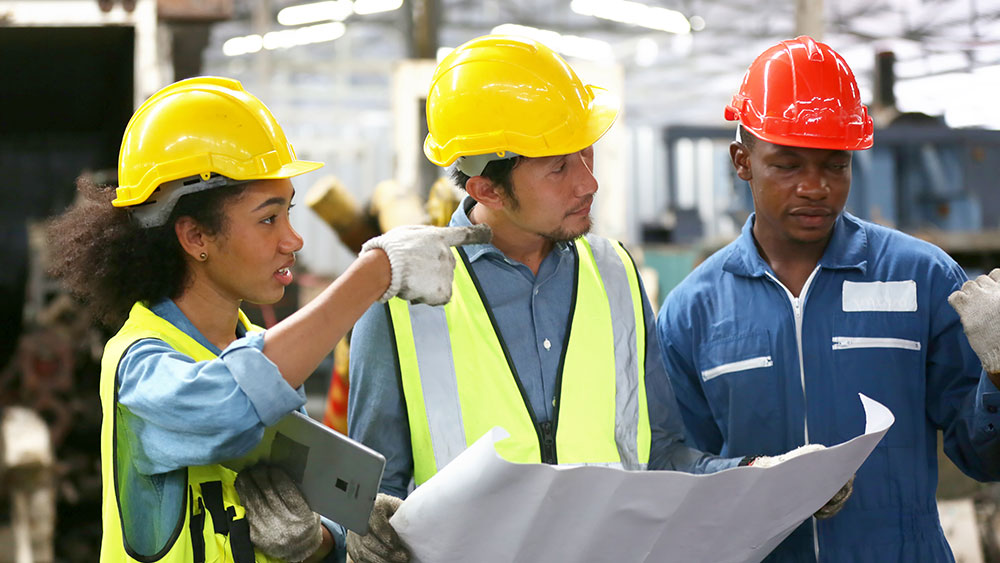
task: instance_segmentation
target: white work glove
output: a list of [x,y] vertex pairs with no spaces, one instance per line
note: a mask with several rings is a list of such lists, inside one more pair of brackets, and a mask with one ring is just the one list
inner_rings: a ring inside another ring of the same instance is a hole
[[250,531],[250,539],[255,547],[271,557],[292,562],[303,561],[316,552],[322,542],[322,528],[319,515],[311,510],[293,481],[280,467],[258,464],[239,472],[235,481],[235,488],[245,509]]
[[1000,283],[1000,267],[991,271],[989,275],[981,275],[964,283],[960,290],[954,292],[949,296],[948,301],[958,314],[970,344],[978,356],[986,372],[992,374],[1000,373]]
[[363,536],[349,530],[346,541],[347,561],[357,563],[406,563],[410,561],[410,552],[388,521],[403,502],[400,498],[378,492],[369,521],[369,532]]
[[[772,467],[790,459],[797,457],[806,453],[822,450],[825,446],[818,444],[808,444],[776,456],[761,456],[753,458],[747,465],[757,467]],[[830,518],[839,512],[853,491],[853,475],[844,486],[822,507],[813,514],[818,519]]]
[[396,296],[409,301],[431,305],[445,305],[451,297],[455,260],[450,247],[471,244],[482,244],[491,241],[492,233],[487,224],[468,227],[435,227],[420,225],[410,225],[395,228],[366,242],[362,248],[362,253],[375,248],[384,250],[390,262],[391,278],[389,287],[379,300],[383,303]]
[[780,455],[776,456],[760,456],[751,460],[747,465],[757,467],[772,467],[790,459],[810,452],[822,450],[825,446],[818,444],[807,444]]

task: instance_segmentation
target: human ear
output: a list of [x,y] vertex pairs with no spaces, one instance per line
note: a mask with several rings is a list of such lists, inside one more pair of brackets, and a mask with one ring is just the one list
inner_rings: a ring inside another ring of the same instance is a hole
[[499,188],[494,183],[484,176],[473,176],[468,179],[465,186],[468,194],[479,204],[491,209],[499,209],[503,208],[504,200]]
[[747,146],[742,143],[734,140],[729,147],[731,160],[738,177],[746,182],[752,180],[752,172],[750,162],[750,152]]
[[192,258],[198,260],[201,255],[207,251],[207,247],[209,242],[209,238],[198,223],[191,216],[182,216],[177,219],[174,224],[174,230],[180,244],[186,253]]

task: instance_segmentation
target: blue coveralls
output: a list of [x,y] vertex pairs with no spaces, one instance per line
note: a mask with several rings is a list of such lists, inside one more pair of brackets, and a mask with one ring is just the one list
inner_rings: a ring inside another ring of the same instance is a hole
[[765,561],[816,561],[871,562],[954,561],[936,511],[937,460],[936,449],[937,430],[943,430],[945,452],[965,473],[979,480],[1000,479],[1000,442],[998,438],[1000,393],[982,370],[946,297],[968,279],[962,269],[939,248],[893,230],[862,221],[845,213],[836,222],[832,238],[816,270],[796,298],[787,291],[757,251],[751,232],[754,216],[749,217],[739,238],[704,261],[668,296],[657,318],[657,330],[667,369],[693,446],[725,456],[780,454],[809,442],[833,446],[864,432],[865,419],[858,392],[885,404],[895,415],[896,422],[857,473],[852,497],[832,520],[807,520]]

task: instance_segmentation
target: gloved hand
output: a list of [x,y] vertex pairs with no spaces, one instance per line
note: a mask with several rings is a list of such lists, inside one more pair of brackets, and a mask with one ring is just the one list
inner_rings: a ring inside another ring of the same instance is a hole
[[362,246],[362,253],[375,248],[384,250],[390,262],[391,274],[390,285],[380,299],[383,303],[395,296],[411,301],[431,305],[442,305],[450,301],[455,263],[450,247],[459,245],[488,243],[493,234],[487,225],[478,225],[470,227],[433,227],[421,225],[409,225],[392,229],[384,234],[369,240]]
[[826,519],[835,515],[841,510],[853,491],[853,483],[856,476],[852,476],[848,481],[826,504],[814,513],[814,517],[818,519]]
[[388,521],[402,503],[402,499],[382,493],[378,493],[369,521],[369,530],[367,534],[361,536],[349,530],[346,542],[347,559],[356,563],[406,563],[410,561],[410,553]]
[[825,446],[818,444],[807,444],[780,455],[776,456],[760,456],[752,459],[747,465],[757,467],[771,467],[788,460],[801,455],[807,453],[824,449]]
[[271,557],[292,562],[304,561],[320,547],[322,540],[322,527],[319,516],[310,509],[294,482],[280,467],[258,464],[239,472],[235,481],[235,488],[246,511],[246,517],[250,527],[250,538],[255,547]]
[[[807,444],[777,456],[760,456],[752,459],[745,465],[759,467],[772,467],[795,457],[811,452],[826,449],[822,444]],[[854,475],[825,505],[815,512],[814,516],[819,519],[830,518],[839,512],[853,491]]]
[[959,315],[966,335],[971,346],[978,356],[984,369],[990,374],[1000,374],[1000,283],[1000,267],[991,271],[989,275],[981,275],[964,283],[960,290],[953,292],[947,300]]

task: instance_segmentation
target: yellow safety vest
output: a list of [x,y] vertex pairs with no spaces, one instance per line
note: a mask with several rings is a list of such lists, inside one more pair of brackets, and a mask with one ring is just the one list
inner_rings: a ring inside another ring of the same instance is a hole
[[649,458],[650,432],[644,382],[645,326],[642,298],[635,264],[619,243],[591,235],[575,239],[573,248],[577,255],[577,283],[555,397],[553,422],[538,423],[518,382],[513,363],[464,252],[457,249],[452,301],[440,308],[393,299],[388,304],[410,427],[415,483],[423,483],[493,427],[501,426],[512,436],[496,444],[497,451],[508,461],[557,463],[567,465],[601,465],[643,470]]
[[[197,361],[211,360],[216,356],[183,332],[155,314],[142,304],[138,303],[133,306],[125,325],[106,345],[102,361],[100,388],[103,416],[101,438],[103,497],[103,533],[101,551],[101,563],[139,562],[216,563],[267,563],[279,561],[255,550],[250,541],[248,524],[244,517],[245,512],[233,485],[236,473],[219,465],[187,467],[187,493],[179,511],[180,517],[168,542],[158,554],[138,554],[125,542],[117,468],[118,443],[116,432],[121,408],[117,400],[117,373],[120,360],[131,345],[141,339],[152,338],[160,340]],[[241,310],[239,319],[248,330],[261,330],[251,324]]]

